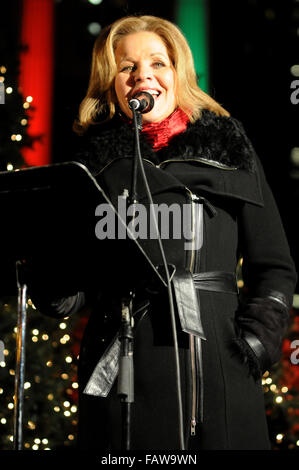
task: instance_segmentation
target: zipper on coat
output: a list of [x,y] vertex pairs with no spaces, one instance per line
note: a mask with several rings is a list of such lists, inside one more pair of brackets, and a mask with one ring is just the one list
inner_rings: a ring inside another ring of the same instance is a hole
[[190,432],[191,436],[196,435],[196,427],[199,421],[202,421],[203,415],[203,384],[202,361],[201,340],[198,336],[190,335],[190,345],[191,361],[192,383],[192,407],[191,411]]
[[191,207],[191,220],[192,242],[192,246],[191,250],[187,250],[191,252],[190,258],[187,262],[186,264],[191,272],[195,271],[194,270],[195,252],[194,246],[195,248],[195,239],[196,235],[195,230],[195,207],[196,203],[199,199],[196,195],[192,193],[190,189],[186,186],[185,187],[190,201]]
[[[191,364],[192,399],[190,425],[190,436],[196,436],[196,427],[199,419],[198,411],[199,395],[202,402],[202,394],[200,388],[203,384],[200,372],[202,369],[201,361],[200,338],[193,335],[189,335],[190,356]],[[187,193],[188,193],[191,205],[192,223],[192,247],[191,254],[188,266],[190,272],[194,272],[195,267],[195,242],[197,234],[195,232],[197,226],[196,221],[196,205],[204,202],[203,199],[192,193],[193,192],[186,186]]]
[[197,392],[198,394],[197,385],[196,369],[195,354],[195,346],[194,335],[190,335],[189,337],[190,345],[191,363],[192,385],[192,405],[191,410],[190,433],[192,437],[196,434],[197,414]]

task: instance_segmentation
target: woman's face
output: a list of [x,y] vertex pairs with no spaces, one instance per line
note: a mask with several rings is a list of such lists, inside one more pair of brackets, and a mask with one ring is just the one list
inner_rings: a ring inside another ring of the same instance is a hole
[[175,75],[175,71],[168,54],[167,48],[164,43],[158,35],[152,32],[142,31],[124,36],[118,43],[115,52],[115,56],[117,67],[117,71],[115,79],[115,89],[119,105],[121,109],[127,116],[131,118],[132,114],[127,102],[139,91],[146,91],[152,94],[155,102],[153,108],[150,112],[143,114],[143,122],[160,122],[171,114],[176,109]]

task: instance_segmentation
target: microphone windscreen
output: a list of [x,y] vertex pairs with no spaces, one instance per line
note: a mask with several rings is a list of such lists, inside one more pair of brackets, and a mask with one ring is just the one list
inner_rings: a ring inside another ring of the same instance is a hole
[[140,106],[138,110],[142,113],[147,113],[151,111],[153,109],[154,105],[154,100],[153,96],[149,93],[145,91],[141,91],[135,95],[133,99],[138,99],[140,102]]

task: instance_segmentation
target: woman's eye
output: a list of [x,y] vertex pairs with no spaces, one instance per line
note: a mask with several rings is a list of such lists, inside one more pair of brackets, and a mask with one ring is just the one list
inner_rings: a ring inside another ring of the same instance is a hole
[[133,65],[128,65],[123,67],[122,66],[121,72],[127,71],[130,72],[134,70],[135,68],[135,66]]
[[156,62],[153,64],[155,68],[160,68],[164,67],[165,64],[162,62],[158,62],[160,61]]

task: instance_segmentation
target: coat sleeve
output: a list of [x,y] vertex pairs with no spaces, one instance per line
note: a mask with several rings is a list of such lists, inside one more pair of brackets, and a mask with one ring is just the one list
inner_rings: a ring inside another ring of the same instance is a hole
[[50,316],[54,318],[63,318],[71,315],[78,312],[85,306],[86,302],[86,294],[83,292],[77,292],[76,294],[64,297],[50,298],[46,298],[48,297],[39,293],[40,292],[34,293],[34,291],[31,295],[34,304],[39,311],[45,315]]
[[244,360],[248,362],[251,371],[256,378],[273,364],[279,360],[281,352],[282,339],[288,325],[289,317],[289,311],[292,305],[292,300],[297,278],[296,272],[280,216],[271,190],[266,180],[262,165],[256,156],[256,168],[258,172],[264,203],[263,207],[247,203],[243,207],[239,218],[240,246],[243,257],[243,276],[248,295],[240,307],[237,317],[237,323],[240,335],[236,340],[236,344],[243,356]]
[[36,267],[32,261],[24,260],[22,264],[19,268],[19,275],[22,279],[22,283],[27,285],[29,295],[35,306],[43,314],[55,318],[62,318],[78,312],[88,303],[88,296],[87,292],[80,291],[64,292],[53,292],[52,289],[43,277],[43,271]]

